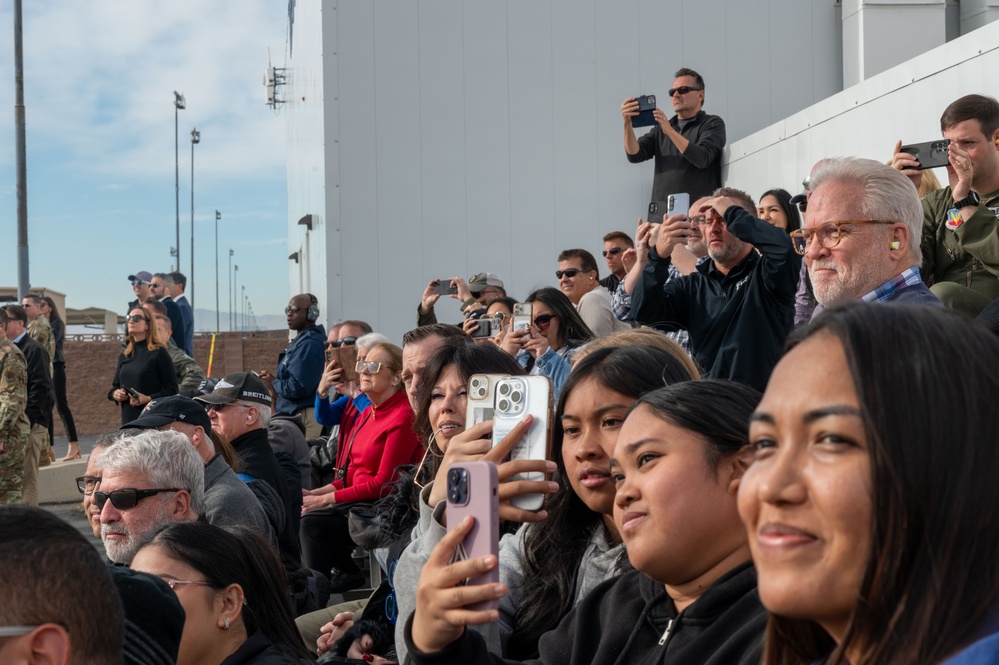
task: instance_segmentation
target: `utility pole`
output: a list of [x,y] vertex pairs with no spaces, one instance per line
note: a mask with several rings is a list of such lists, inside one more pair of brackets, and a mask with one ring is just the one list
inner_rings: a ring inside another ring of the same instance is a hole
[[26,177],[25,119],[23,74],[22,17],[22,0],[14,0],[14,37],[15,63],[15,86],[16,172],[17,226],[18,302],[21,302],[30,289],[27,216]]
[[191,305],[193,310],[195,299],[194,259],[194,155],[194,146],[200,142],[200,133],[196,128],[192,128],[191,135],[191,233],[190,266],[189,282],[191,285]]
[[219,286],[219,258],[218,235],[218,222],[220,221],[221,215],[220,211],[216,210],[215,215],[215,266],[216,306],[216,333],[220,333],[220,315]]
[[176,270],[181,271],[181,260],[179,236],[179,110],[186,109],[186,101],[183,95],[174,90],[175,99],[174,103],[175,109],[175,191],[176,213],[175,239],[176,257]]

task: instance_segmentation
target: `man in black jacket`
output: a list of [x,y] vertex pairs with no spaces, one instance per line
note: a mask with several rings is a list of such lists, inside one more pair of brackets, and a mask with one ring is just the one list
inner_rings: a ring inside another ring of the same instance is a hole
[[[725,188],[692,212],[690,221],[683,215],[672,216],[661,225],[644,224],[639,230],[639,264],[645,267],[632,295],[632,314],[639,322],[669,331],[681,328],[688,329],[694,358],[704,368],[706,377],[731,379],[762,390],[779,357],[785,338],[793,326],[795,292],[801,263],[787,232],[752,216],[752,198],[742,192]],[[707,242],[710,261],[702,263],[690,274],[668,282],[671,249],[690,235],[692,223],[700,227]],[[741,203],[730,196],[748,200]]]
[[48,420],[51,416],[52,406],[52,383],[50,371],[50,358],[44,348],[26,334],[27,315],[23,307],[11,304],[5,307],[9,320],[5,329],[6,335],[21,351],[27,360],[28,376],[28,393],[26,411],[30,426],[29,446],[26,452],[22,483],[22,497],[24,505],[38,506],[38,471],[41,451],[48,445]]
[[688,193],[691,200],[707,195],[721,185],[721,153],[726,141],[725,123],[720,117],[707,114],[702,110],[705,96],[705,81],[695,70],[682,68],[676,72],[673,86],[669,92],[675,117],[670,118],[658,107],[652,112],[656,125],[640,138],[636,138],[632,120],[639,115],[639,103],[634,97],[622,102],[621,110],[624,122],[624,146],[628,160],[634,164],[654,158],[654,175],[651,201],[665,201],[670,194]]

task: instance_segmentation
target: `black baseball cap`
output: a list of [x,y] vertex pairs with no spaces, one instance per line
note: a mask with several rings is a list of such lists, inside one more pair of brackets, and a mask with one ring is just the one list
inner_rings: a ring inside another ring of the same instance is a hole
[[251,372],[238,372],[229,375],[218,381],[211,393],[194,398],[199,402],[210,404],[227,404],[238,400],[258,403],[268,406],[272,406],[272,400],[267,386],[257,375]]
[[175,422],[184,422],[192,425],[201,426],[207,433],[211,431],[211,422],[203,405],[187,397],[175,395],[152,400],[143,410],[138,418],[122,426],[122,428],[154,429]]

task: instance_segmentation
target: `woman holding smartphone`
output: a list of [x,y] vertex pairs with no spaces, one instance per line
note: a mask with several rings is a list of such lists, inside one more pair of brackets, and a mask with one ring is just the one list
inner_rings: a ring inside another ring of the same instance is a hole
[[556,398],[571,369],[571,360],[576,349],[594,337],[593,333],[579,315],[569,298],[558,289],[547,287],[532,292],[525,301],[532,304],[532,322],[529,330],[505,332],[499,342],[502,348],[515,357],[520,364],[532,374],[540,374],[548,377],[553,381]]
[[118,359],[112,386],[108,393],[108,399],[120,404],[122,425],[138,418],[143,408],[154,398],[178,394],[178,386],[174,366],[164,342],[159,337],[152,313],[140,307],[132,308],[126,319],[126,326],[128,342]]
[[[610,469],[615,489],[613,520],[634,570],[596,586],[553,630],[541,637],[536,664],[695,663],[703,665],[747,665],[759,662],[766,616],[756,594],[756,578],[746,537],[736,507],[736,492],[748,462],[747,422],[760,397],[752,388],[724,380],[688,381],[646,393],[631,407],[615,443]],[[466,577],[497,566],[495,558],[487,557],[448,564],[455,547],[469,531],[473,521],[467,518],[435,547],[420,577],[416,609],[406,625],[410,662],[505,662],[488,651],[480,635],[464,627],[498,620],[498,611],[469,611],[465,605],[506,596],[509,585],[459,586]]]
[[752,420],[750,438],[755,458],[739,489],[739,506],[758,571],[760,598],[771,614],[766,634],[765,664],[806,663],[965,665],[995,663],[999,649],[999,531],[995,507],[999,504],[999,413],[994,404],[999,391],[999,342],[992,333],[946,309],[890,304],[852,304],[830,308],[791,338]]
[[[577,364],[567,380],[555,414],[552,449],[553,481],[557,490],[543,511],[532,513],[501,504],[501,517],[530,523],[502,541],[499,558],[500,578],[510,591],[500,602],[500,621],[476,627],[492,653],[521,659],[536,655],[540,635],[553,628],[590,590],[628,568],[617,528],[612,518],[614,488],[610,478],[610,457],[627,410],[643,392],[694,378],[676,356],[656,347],[598,348]],[[483,422],[453,440],[438,471],[437,478],[421,502],[421,520],[413,534],[417,537],[401,558],[397,574],[400,617],[405,617],[417,606],[416,587],[421,570],[445,535],[443,504],[447,470],[453,461],[479,459],[501,462],[509,445],[505,440],[493,450],[488,440],[475,440],[487,434],[492,424]],[[501,501],[532,490],[538,483],[507,482],[500,485]],[[396,626],[396,640],[402,655],[404,621]],[[500,464],[500,480],[512,475],[511,463]]]

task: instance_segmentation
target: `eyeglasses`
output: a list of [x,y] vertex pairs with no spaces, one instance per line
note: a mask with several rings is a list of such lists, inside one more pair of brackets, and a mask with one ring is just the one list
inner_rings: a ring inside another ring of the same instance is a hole
[[97,485],[101,480],[101,476],[85,476],[74,478],[79,492],[85,496],[91,495],[95,490]]
[[677,94],[684,95],[692,91],[699,91],[704,89],[702,88],[687,86],[681,86],[676,88],[672,88],[668,90],[668,96],[673,97]]
[[25,635],[40,627],[37,625],[15,625],[13,626],[0,626],[0,638],[15,637]]
[[533,323],[540,331],[544,331],[548,329],[553,318],[557,318],[557,316],[552,314],[542,314],[533,319]]
[[357,361],[355,365],[355,371],[360,374],[366,371],[369,374],[377,374],[382,367],[382,363],[374,361]]
[[132,282],[132,287],[136,287],[148,284],[150,283],[140,280],[135,280],[133,281]]
[[624,251],[624,248],[618,247],[611,247],[613,248],[602,250],[602,254],[605,258],[611,255],[616,255]]
[[284,311],[286,315],[293,314],[303,310],[304,309],[297,306],[287,306]]
[[183,585],[202,586],[211,587],[212,583],[205,581],[198,581],[180,580],[164,576],[160,576],[161,579],[169,585],[172,590],[178,585]]
[[141,321],[145,321],[147,320],[144,316],[140,315],[131,315],[125,318],[127,322],[137,323]]
[[119,510],[126,510],[135,507],[140,500],[165,492],[177,492],[182,490],[178,488],[146,489],[126,488],[121,488],[108,493],[97,491],[94,492],[94,499],[98,509],[102,510],[109,499],[113,506]]
[[822,248],[831,249],[837,246],[842,238],[841,227],[855,225],[891,225],[901,222],[880,220],[851,220],[845,221],[828,222],[812,228],[797,229],[790,234],[795,251],[804,256],[811,241],[814,237]]
[[[696,215],[688,218],[688,220],[692,226],[698,228],[707,225],[707,220],[706,215]],[[726,223],[723,217],[720,222],[725,226]]]
[[324,345],[325,348],[338,348],[346,346],[351,346],[356,345],[357,337],[345,337],[347,338],[342,338],[332,341],[327,341]]
[[557,279],[561,280],[564,276],[572,279],[578,274],[584,272],[588,272],[581,269],[572,268],[570,269],[562,270],[558,270],[555,272]]

